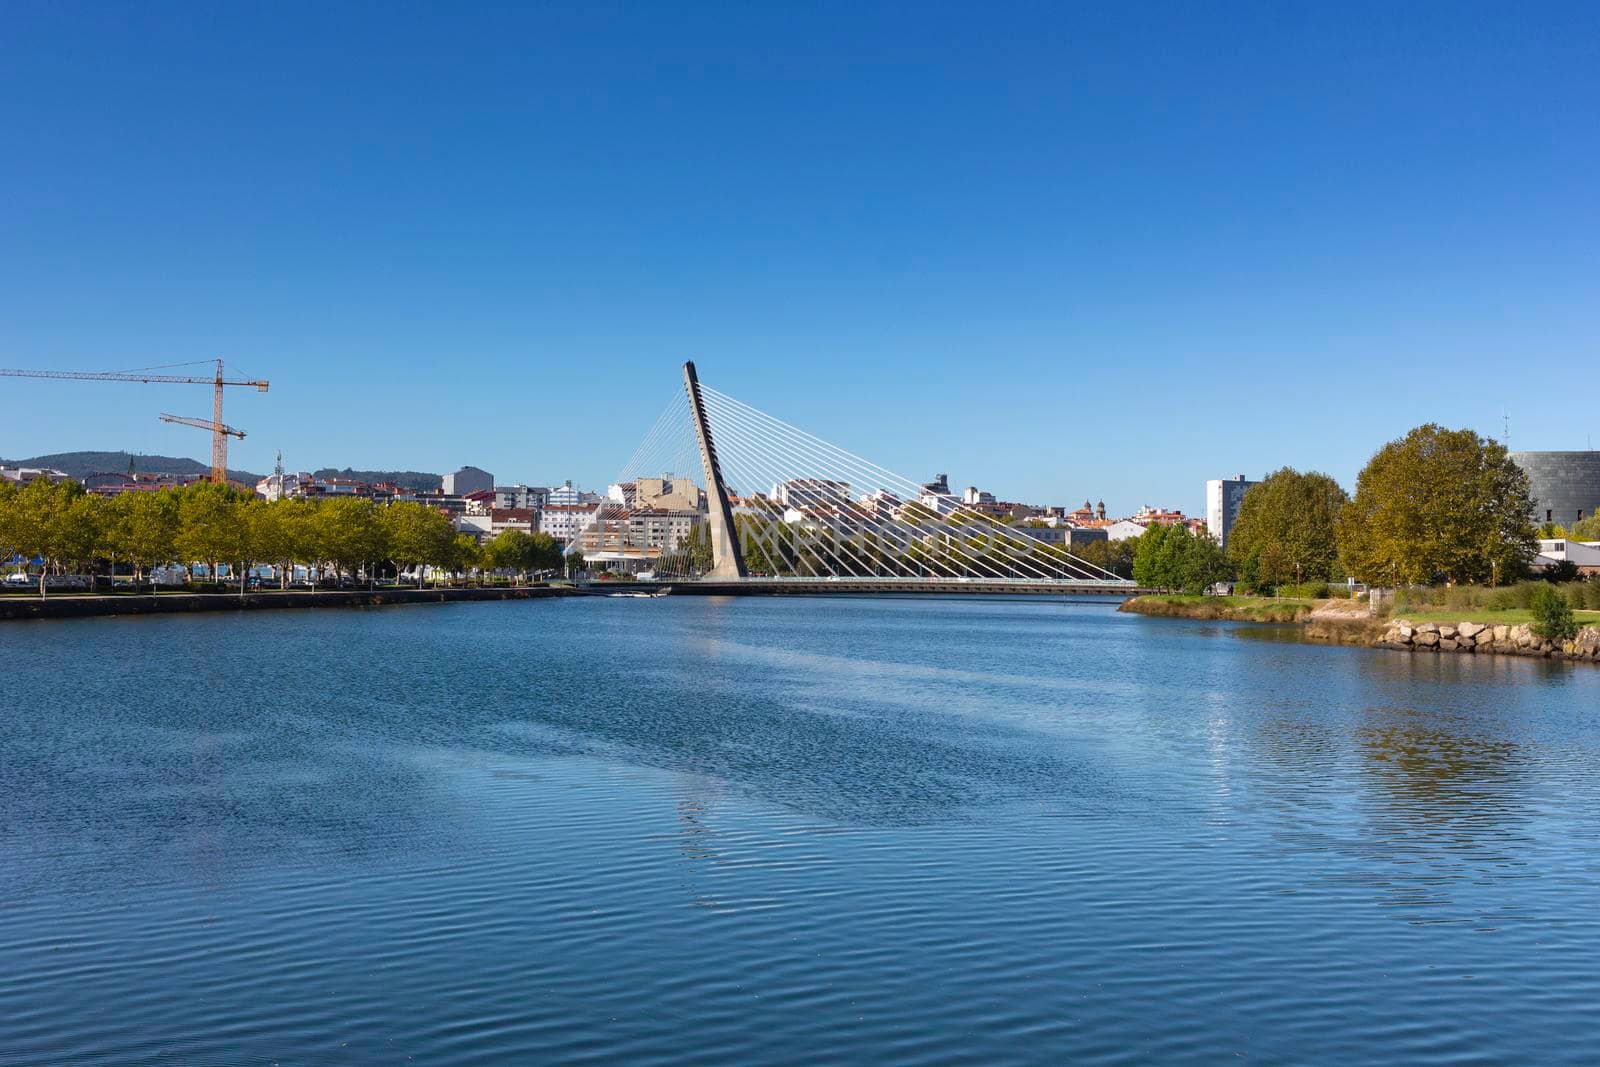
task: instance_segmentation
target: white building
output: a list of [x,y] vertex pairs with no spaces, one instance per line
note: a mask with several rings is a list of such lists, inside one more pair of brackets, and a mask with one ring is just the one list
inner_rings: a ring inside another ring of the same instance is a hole
[[1600,542],[1586,542],[1558,538],[1538,540],[1539,552],[1532,565],[1537,571],[1563,562],[1569,562],[1577,566],[1584,576],[1600,574]]
[[31,467],[10,467],[0,466],[0,480],[10,481],[21,484],[40,479],[45,479],[53,483],[61,483],[69,478],[65,472],[49,468]]
[[469,534],[481,540],[491,535],[492,520],[488,514],[462,514],[453,517],[453,525],[458,532]]
[[992,506],[996,504],[996,499],[992,493],[969,486],[965,491],[962,499],[964,504],[968,506],[976,506],[983,505]]
[[539,512],[539,531],[548,534],[563,544],[570,542],[593,520],[598,508],[598,504],[564,504],[550,503]]
[[546,504],[567,506],[598,503],[601,499],[600,495],[590,492],[582,491],[574,487],[570,479],[563,482],[562,486],[552,487],[546,491]]
[[1249,489],[1260,483],[1246,480],[1245,475],[1239,474],[1232,478],[1206,481],[1206,520],[1208,532],[1225,548],[1228,535],[1237,519],[1245,495]]
[[1102,527],[1109,541],[1120,541],[1140,537],[1146,530],[1145,526],[1127,519],[1121,519]]

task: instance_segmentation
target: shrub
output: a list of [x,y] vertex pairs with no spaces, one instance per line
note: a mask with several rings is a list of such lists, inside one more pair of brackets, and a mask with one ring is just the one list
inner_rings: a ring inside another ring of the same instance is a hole
[[1327,582],[1316,581],[1296,584],[1292,583],[1286,583],[1277,587],[1276,595],[1280,597],[1286,597],[1316,599],[1326,598],[1330,592]]
[[1573,612],[1565,597],[1552,586],[1546,583],[1539,583],[1539,587],[1533,594],[1530,605],[1534,619],[1533,630],[1540,637],[1549,640],[1568,640],[1577,635],[1578,627]]

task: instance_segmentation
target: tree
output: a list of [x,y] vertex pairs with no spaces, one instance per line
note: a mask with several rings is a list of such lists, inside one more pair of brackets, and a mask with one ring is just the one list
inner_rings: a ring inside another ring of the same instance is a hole
[[465,575],[474,569],[481,568],[484,564],[484,551],[476,538],[469,534],[462,533],[455,535],[449,568],[454,572]]
[[1340,559],[1347,573],[1371,585],[1494,582],[1518,575],[1537,552],[1527,474],[1510,459],[1503,445],[1468,430],[1449,430],[1429,423],[1384,446],[1359,474],[1355,496],[1341,512],[1338,529]]
[[17,552],[14,526],[16,521],[15,514],[18,507],[17,500],[18,491],[13,483],[0,478],[0,562],[9,561]]
[[1578,521],[1572,526],[1568,532],[1570,539],[1580,541],[1600,541],[1600,502],[1597,502],[1596,513],[1592,513],[1589,517]]
[[281,500],[276,502],[254,501],[244,507],[242,517],[248,526],[248,540],[251,553],[256,561],[270,563],[280,568],[280,589],[286,586],[294,550],[294,530],[289,522],[290,512]]
[[390,505],[379,513],[384,526],[390,554],[400,569],[415,567],[420,572],[425,565],[449,567],[453,558],[456,533],[448,516],[439,511],[416,502],[402,501]]
[[554,537],[547,533],[539,532],[531,535],[529,546],[529,569],[536,571],[558,571],[562,569],[564,561],[561,547]]
[[69,481],[56,487],[57,502],[47,536],[47,555],[78,572],[91,565],[105,543],[104,528],[104,498],[85,493],[80,483]]
[[179,510],[177,497],[170,491],[162,490],[154,492],[124,492],[108,501],[107,534],[114,551],[134,565],[136,581],[141,582],[146,572],[174,558],[176,537],[179,526]]
[[242,558],[245,539],[239,511],[242,504],[242,496],[230,487],[211,483],[200,483],[183,488],[178,495],[179,528],[175,538],[177,556],[191,566],[196,561],[204,561],[209,565],[212,581],[217,579],[219,561],[233,561]]
[[1105,539],[1073,545],[1068,549],[1070,554],[1092,565],[1110,572],[1120,578],[1128,579],[1134,577],[1134,562],[1138,539],[1130,538],[1116,541]]
[[505,530],[484,546],[484,565],[493,570],[509,570],[515,573],[520,584],[535,562],[533,547],[533,535],[520,530]]
[[1286,466],[1247,491],[1228,539],[1227,557],[1242,575],[1249,575],[1251,584],[1275,585],[1308,580],[1327,581],[1338,577],[1338,517],[1349,496],[1330,476],[1315,472],[1303,474]]
[[1530,604],[1530,609],[1534,619],[1533,630],[1541,638],[1558,641],[1569,640],[1577,635],[1578,627],[1572,609],[1565,597],[1550,584],[1541,584],[1534,591]]
[[1138,539],[1133,561],[1133,578],[1139,586],[1177,590],[1199,595],[1212,585],[1227,578],[1229,571],[1220,546],[1209,535],[1193,535],[1184,525],[1151,524]]
[[704,519],[694,523],[688,535],[683,541],[680,549],[687,557],[692,572],[702,574],[708,573],[714,567],[714,556],[710,533],[710,523]]
[[[317,505],[315,523],[322,557],[332,561],[340,574],[354,574],[364,564],[372,564],[389,556],[383,525],[378,521],[372,501],[346,497],[326,500]],[[369,583],[374,570],[369,566]]]
[[1169,527],[1159,524],[1152,524],[1137,538],[1134,558],[1133,577],[1137,585],[1147,588],[1168,588],[1170,575],[1169,562],[1170,554],[1166,545]]
[[8,496],[5,538],[21,556],[39,558],[42,562],[39,589],[41,599],[47,595],[46,575],[51,562],[55,526],[65,495],[46,479],[38,478]]

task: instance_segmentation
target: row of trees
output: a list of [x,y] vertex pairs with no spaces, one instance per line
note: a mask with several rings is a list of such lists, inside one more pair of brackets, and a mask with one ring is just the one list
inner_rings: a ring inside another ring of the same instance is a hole
[[1328,475],[1283,468],[1247,492],[1229,537],[1227,558],[1242,586],[1249,588],[1351,577],[1371,585],[1498,584],[1521,576],[1537,551],[1529,483],[1525,472],[1512,461],[1503,445],[1468,430],[1450,430],[1429,423],[1382,447],[1360,473],[1353,499]]
[[418,503],[402,502],[382,507],[354,498],[266,501],[231,488],[207,483],[149,493],[125,493],[108,499],[87,493],[75,481],[53,484],[41,479],[19,488],[0,483],[0,560],[18,556],[41,559],[40,592],[44,594],[46,574],[93,571],[105,564],[130,566],[137,581],[161,565],[206,563],[213,577],[226,562],[242,582],[253,564],[278,566],[285,584],[294,565],[301,565],[319,579],[328,573],[348,577],[364,571],[370,582],[381,569],[406,570],[427,567],[456,574],[480,568],[524,573],[562,567],[560,547],[547,535],[509,531],[485,545],[456,531],[448,516]]

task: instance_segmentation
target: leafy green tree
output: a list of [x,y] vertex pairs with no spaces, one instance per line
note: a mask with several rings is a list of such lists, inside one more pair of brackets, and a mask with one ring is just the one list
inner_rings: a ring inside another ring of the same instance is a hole
[[183,488],[178,494],[179,527],[175,539],[175,549],[178,557],[191,567],[194,562],[203,561],[208,564],[211,578],[216,581],[220,562],[238,560],[244,556],[245,533],[242,527],[240,511],[243,499],[237,491],[228,486],[209,483],[200,483]]
[[1347,574],[1372,585],[1411,585],[1445,581],[1456,583],[1495,583],[1519,575],[1536,552],[1527,474],[1510,459],[1503,445],[1468,430],[1449,430],[1429,423],[1384,446],[1359,474],[1355,497],[1340,511],[1338,553]]
[[1133,573],[1135,584],[1147,588],[1170,588],[1170,553],[1166,545],[1169,527],[1159,524],[1151,524],[1136,540]]
[[105,511],[103,498],[86,493],[79,483],[68,481],[56,487],[57,502],[47,541],[50,556],[77,572],[89,567],[105,545]]
[[427,565],[445,568],[451,565],[455,548],[456,532],[448,516],[439,511],[416,502],[401,501],[381,510],[380,514],[385,530],[391,556],[402,569],[416,568],[419,572]]
[[689,565],[693,572],[703,574],[709,572],[714,565],[714,560],[709,521],[696,521],[679,549],[687,556]]
[[528,569],[536,571],[560,571],[563,567],[564,561],[561,547],[552,535],[542,532],[538,532],[531,535],[529,546]]
[[295,550],[295,531],[289,520],[291,513],[282,500],[274,502],[254,501],[244,507],[242,518],[248,525],[249,548],[255,561],[274,564],[280,571],[280,589],[286,586]]
[[469,534],[462,533],[455,536],[451,560],[449,566],[453,572],[464,575],[484,566],[484,550],[475,537]]
[[1580,541],[1600,541],[1600,502],[1597,502],[1595,513],[1591,513],[1587,518],[1575,522],[1568,532],[1570,539]]
[[313,583],[321,578],[320,569],[322,541],[316,503],[299,499],[286,499],[275,502],[273,506],[277,513],[277,521],[283,530],[288,549],[288,559],[291,569],[295,563],[304,567]]
[[374,504],[369,500],[341,497],[322,501],[317,505],[315,523],[318,534],[320,555],[333,563],[339,575],[353,575],[364,565],[368,565],[368,577],[371,582],[377,561],[390,558],[383,524],[379,522]]
[[41,599],[47,595],[46,577],[53,560],[59,514],[66,501],[65,494],[47,480],[40,478],[28,483],[7,498],[4,535],[15,551],[25,557],[36,557],[42,560],[39,589]]
[[519,530],[505,530],[482,547],[485,566],[494,570],[508,570],[515,573],[520,584],[536,562],[532,534]]
[[162,490],[154,492],[125,492],[109,500],[107,523],[109,538],[116,553],[134,565],[136,582],[142,582],[146,572],[173,559],[175,555],[175,540],[179,526],[179,509],[177,497],[171,491]]
[[1230,572],[1220,547],[1209,535],[1193,535],[1184,525],[1151,524],[1138,539],[1133,561],[1133,578],[1138,585],[1200,594],[1216,582],[1225,580]]
[[1546,583],[1538,586],[1533,592],[1530,607],[1534,620],[1532,629],[1540,637],[1548,640],[1563,641],[1572,639],[1578,633],[1578,625],[1568,600],[1553,586]]
[[1134,577],[1134,559],[1139,539],[1129,538],[1117,541],[1099,540],[1071,546],[1070,554],[1090,564],[1108,571],[1120,578],[1128,579]]
[[1228,539],[1227,557],[1241,574],[1249,574],[1253,584],[1275,585],[1306,580],[1328,581],[1339,577],[1338,517],[1349,496],[1330,476],[1316,472],[1302,473],[1286,466],[1247,491]]
[[0,564],[18,554],[14,537],[15,512],[18,507],[17,500],[18,491],[15,485],[9,481],[0,479]]

